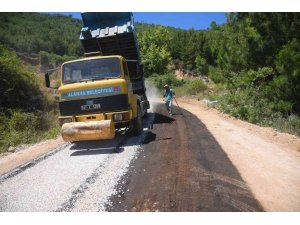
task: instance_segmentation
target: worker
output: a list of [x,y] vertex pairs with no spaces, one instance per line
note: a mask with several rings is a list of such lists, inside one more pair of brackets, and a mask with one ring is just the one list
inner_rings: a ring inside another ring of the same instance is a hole
[[173,89],[170,89],[170,88],[169,84],[165,84],[164,87],[165,91],[163,97],[164,95],[164,100],[166,104],[167,110],[170,115],[172,115],[172,108],[173,98],[175,98],[175,93]]

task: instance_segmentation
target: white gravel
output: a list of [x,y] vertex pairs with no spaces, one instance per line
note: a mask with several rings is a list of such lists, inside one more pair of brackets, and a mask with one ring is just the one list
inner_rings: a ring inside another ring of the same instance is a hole
[[[124,137],[122,136],[110,141],[103,141],[69,146],[52,156],[44,160],[13,177],[3,181],[0,185],[0,211],[104,211],[107,200],[111,195],[116,193],[115,188],[121,178],[128,170],[130,163],[137,155],[140,150],[140,144],[146,136],[146,131],[138,137],[130,137],[125,143],[123,147],[124,149],[118,153],[114,152],[115,148]],[[148,118],[144,123],[144,127],[148,127],[153,121],[154,115],[150,114]]]
[[106,162],[106,166],[101,168],[99,172],[99,178],[95,180],[95,182],[89,186],[88,190],[84,192],[84,195],[76,202],[75,206],[71,211],[105,211],[105,204],[107,203],[108,197],[116,193],[115,187],[120,179],[127,171],[132,160],[137,154],[139,150],[138,146],[133,146],[131,147],[125,147],[124,152],[114,157],[110,157]]
[[109,157],[106,161],[106,165],[100,168],[99,173],[99,177],[89,187],[84,193],[77,201],[75,205],[71,211],[105,211],[106,204],[110,205],[109,204],[108,199],[112,195],[117,193],[116,187],[122,176],[126,174],[129,168],[130,164],[137,156],[141,148],[140,144],[142,143],[146,136],[149,124],[153,122],[154,118],[154,114],[150,114],[148,119],[144,124],[144,133],[138,137],[132,137],[128,139],[123,147],[123,151],[120,153]]

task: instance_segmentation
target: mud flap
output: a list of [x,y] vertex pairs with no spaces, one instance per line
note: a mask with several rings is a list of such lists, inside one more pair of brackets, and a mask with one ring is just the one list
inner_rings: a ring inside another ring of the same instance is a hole
[[115,136],[115,126],[113,121],[109,120],[105,120],[101,121],[97,121],[77,122],[67,123],[63,124],[61,131],[62,137],[64,141],[75,141],[92,140],[96,140],[113,139]]

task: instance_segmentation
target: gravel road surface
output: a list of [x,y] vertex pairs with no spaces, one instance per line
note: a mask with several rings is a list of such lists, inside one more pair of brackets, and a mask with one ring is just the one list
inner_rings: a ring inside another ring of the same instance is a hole
[[[144,133],[137,137],[125,135],[120,132],[115,140],[105,141],[82,142],[73,144],[68,143],[61,145],[48,153],[33,160],[29,163],[0,176],[0,211],[300,211],[300,138],[289,135],[278,133],[274,136],[274,131],[229,118],[221,116],[215,110],[205,109],[196,102],[189,102],[181,101],[183,116],[175,107],[177,114],[169,116],[162,101],[152,102],[152,110],[144,122]],[[153,130],[148,128],[152,124]]]
[[147,118],[144,122],[144,133],[137,137],[125,135],[121,133],[117,135],[116,139],[105,141],[81,142],[73,144],[68,144],[61,149],[55,150],[54,154],[50,152],[50,156],[38,161],[37,163],[31,166],[17,169],[18,173],[6,174],[0,178],[0,211],[101,211],[105,209],[105,204],[109,195],[115,192],[114,188],[120,179],[127,171],[131,162],[141,150],[140,145],[146,136],[148,128],[154,118],[154,114],[150,112]]

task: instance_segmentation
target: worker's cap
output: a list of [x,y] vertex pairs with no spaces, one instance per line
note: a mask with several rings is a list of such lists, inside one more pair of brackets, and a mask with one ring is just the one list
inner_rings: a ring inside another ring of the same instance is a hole
[[169,87],[169,85],[167,84],[165,84],[164,87],[165,88]]

